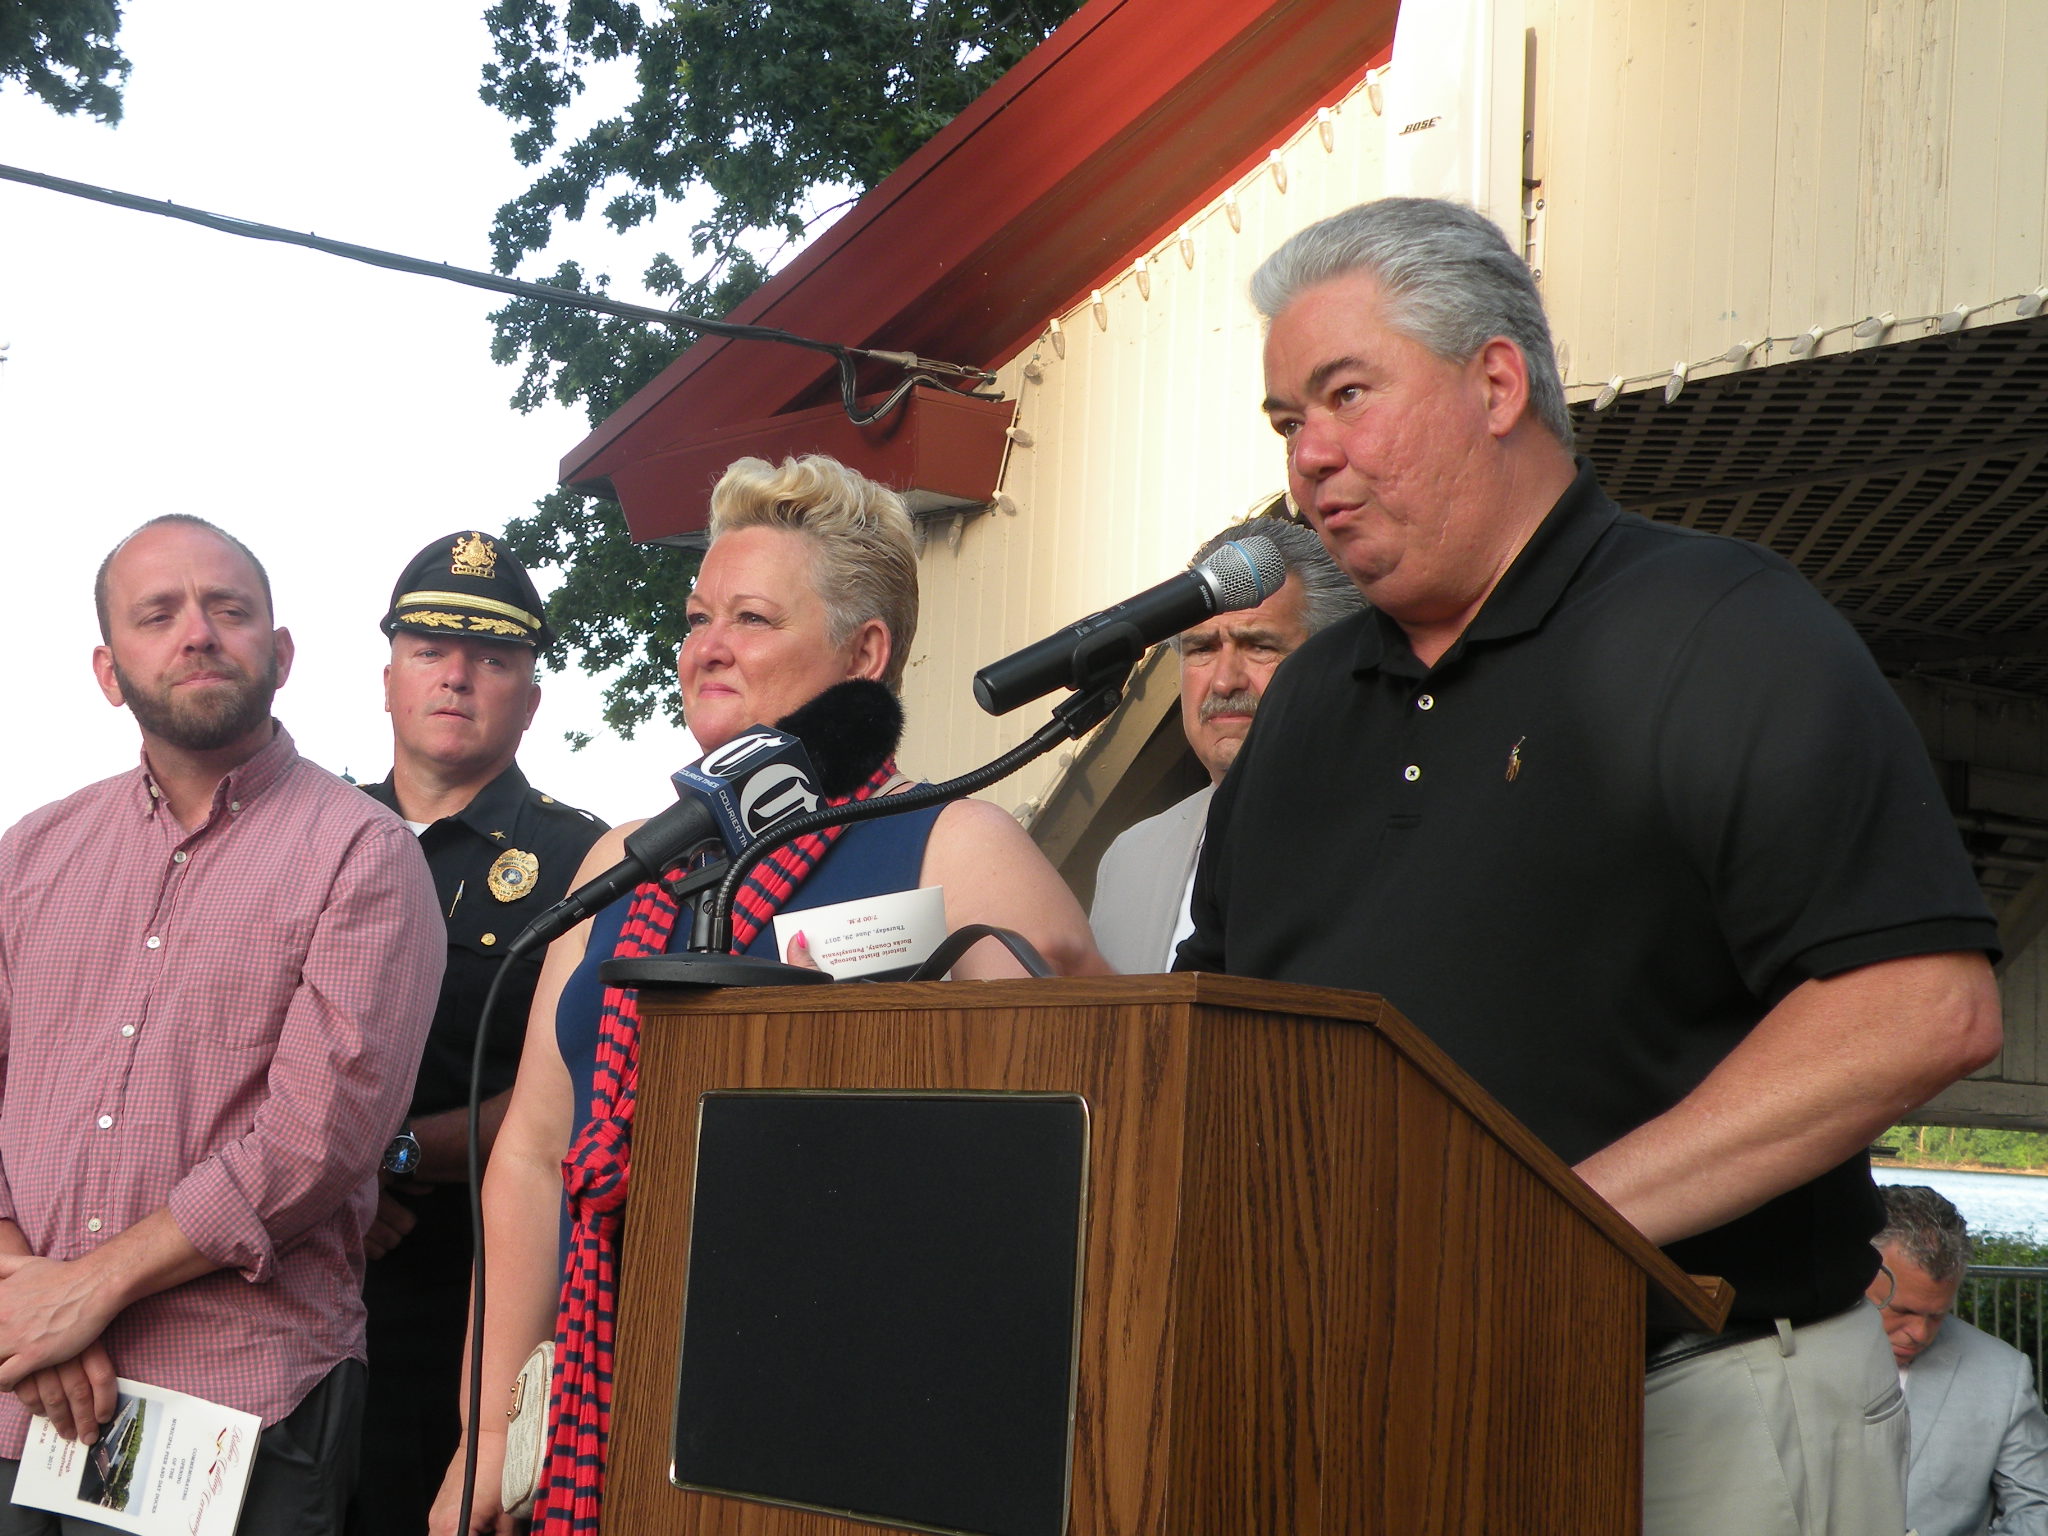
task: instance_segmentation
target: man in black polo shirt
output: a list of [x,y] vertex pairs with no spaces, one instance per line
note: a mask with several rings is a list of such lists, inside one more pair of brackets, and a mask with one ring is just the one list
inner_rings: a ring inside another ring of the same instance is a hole
[[1997,939],[1917,735],[1853,632],[1788,565],[1761,549],[1624,515],[1570,453],[1571,431],[1541,305],[1526,268],[1482,216],[1446,203],[1396,198],[1348,211],[1296,235],[1254,277],[1253,299],[1268,320],[1266,411],[1286,443],[1291,494],[1374,609],[1322,632],[1283,664],[1213,809],[1182,967],[1381,991],[1687,1270],[1724,1275],[1738,1288],[1729,1339],[1659,1341],[1647,1413],[1647,1532],[1902,1532],[1903,1431],[1894,1372],[1875,1313],[1863,1300],[1881,1215],[1862,1150],[1877,1132],[1997,1051],[2000,1014],[1986,959]]
[[[471,1255],[466,1150],[468,1088],[480,1013],[504,950],[531,919],[560,899],[604,823],[531,787],[514,759],[541,697],[534,675],[537,646],[550,639],[539,594],[520,563],[485,533],[469,530],[434,541],[401,574],[381,626],[392,645],[383,680],[394,740],[394,770],[366,791],[413,826],[432,872],[447,930],[447,966],[413,1097],[399,1161],[414,1164],[390,1175],[368,1238],[369,1383],[360,1474],[349,1525],[358,1536],[420,1533],[459,1437],[458,1384],[467,1320]],[[485,1155],[508,1100],[540,967],[538,955],[514,965],[493,1014],[481,1088]],[[534,1236],[552,1247],[553,1231]]]

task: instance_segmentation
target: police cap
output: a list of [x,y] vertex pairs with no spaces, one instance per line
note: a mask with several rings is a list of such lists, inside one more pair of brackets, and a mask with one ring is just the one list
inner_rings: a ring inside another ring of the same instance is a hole
[[388,637],[401,629],[422,633],[496,639],[537,646],[551,642],[554,637],[546,622],[543,605],[529,574],[515,557],[485,533],[469,529],[432,542],[409,562],[394,588],[391,607],[379,626]]

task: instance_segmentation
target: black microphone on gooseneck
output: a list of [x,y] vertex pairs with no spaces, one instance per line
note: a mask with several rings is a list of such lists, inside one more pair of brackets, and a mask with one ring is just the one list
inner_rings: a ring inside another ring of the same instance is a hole
[[844,796],[864,782],[894,753],[904,725],[899,702],[882,683],[856,678],[833,686],[770,727],[758,724],[672,775],[679,800],[625,837],[624,859],[538,916],[510,945],[511,954],[529,954],[644,882],[655,879],[700,847],[715,840],[733,855],[781,822],[818,808],[822,796]]
[[1000,715],[1058,688],[1086,688],[1098,684],[1097,668],[1129,666],[1153,645],[1219,613],[1254,608],[1278,591],[1286,578],[1286,564],[1276,544],[1261,534],[1225,544],[1201,563],[1125,601],[1083,619],[977,672],[972,683],[976,700],[987,713]]

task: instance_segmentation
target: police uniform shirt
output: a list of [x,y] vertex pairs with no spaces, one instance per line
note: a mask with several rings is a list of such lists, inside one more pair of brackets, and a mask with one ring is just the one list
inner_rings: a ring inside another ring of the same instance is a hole
[[[419,841],[432,872],[448,936],[447,964],[437,1008],[409,1112],[418,1117],[465,1105],[480,1012],[507,945],[532,920],[565,895],[586,853],[606,829],[605,823],[532,788],[515,763],[482,789],[462,811],[427,825]],[[516,962],[500,993],[491,1026],[480,1093],[487,1099],[510,1087],[516,1074],[530,1003],[540,975],[540,954]],[[400,811],[390,779],[365,790],[393,811]]]

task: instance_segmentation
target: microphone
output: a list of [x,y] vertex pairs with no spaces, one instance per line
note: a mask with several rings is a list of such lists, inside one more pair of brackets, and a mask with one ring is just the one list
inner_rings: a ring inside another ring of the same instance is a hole
[[[523,955],[545,945],[642,883],[653,880],[708,841],[717,840],[731,856],[782,822],[818,808],[822,794],[844,795],[865,781],[894,752],[904,724],[899,703],[885,685],[856,678],[830,687],[771,727],[756,725],[671,776],[679,799],[624,838],[624,859],[538,916],[510,945],[509,954]],[[816,745],[817,773],[806,742]]]
[[1079,621],[978,671],[972,682],[976,700],[987,713],[1000,715],[1058,688],[1082,689],[1107,681],[1116,667],[1133,665],[1146,649],[1218,613],[1254,608],[1281,589],[1287,567],[1276,545],[1262,534],[1220,546],[1207,560],[1121,603]]

